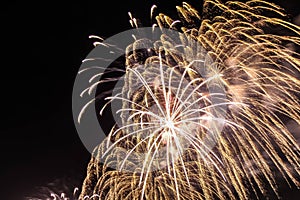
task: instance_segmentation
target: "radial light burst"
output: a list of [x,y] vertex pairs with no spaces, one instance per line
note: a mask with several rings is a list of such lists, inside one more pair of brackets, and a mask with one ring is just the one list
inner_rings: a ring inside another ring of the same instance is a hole
[[[279,198],[278,181],[282,178],[291,186],[300,187],[300,147],[286,124],[289,120],[300,126],[299,78],[300,70],[300,56],[298,52],[300,43],[300,28],[289,22],[284,10],[274,4],[259,0],[253,0],[245,3],[234,1],[223,3],[217,0],[205,0],[201,14],[186,2],[176,7],[180,18],[175,20],[163,14],[158,14],[153,28],[165,28],[181,32],[183,36],[179,43],[166,35],[162,35],[152,48],[140,50],[142,46],[150,43],[146,39],[138,38],[126,48],[124,85],[114,94],[106,98],[108,102],[102,110],[110,103],[121,102],[122,107],[115,112],[121,116],[121,123],[113,126],[106,143],[98,146],[88,166],[87,175],[82,188],[81,197],[96,195],[100,199],[145,199],[149,200],[162,199],[241,199],[258,198],[273,194]],[[129,13],[132,27],[138,28],[138,21]],[[151,16],[155,16],[156,5],[151,10]],[[101,87],[101,80],[92,87]],[[117,76],[110,81],[119,80]],[[104,159],[104,163],[99,162]]]

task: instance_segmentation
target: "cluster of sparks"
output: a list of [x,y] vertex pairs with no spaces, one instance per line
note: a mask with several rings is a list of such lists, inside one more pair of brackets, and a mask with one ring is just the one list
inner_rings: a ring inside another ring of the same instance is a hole
[[85,195],[84,197],[80,197],[79,199],[79,188],[75,187],[75,188],[73,191],[72,195],[69,196],[69,195],[63,192],[61,193],[57,193],[49,190],[49,188],[44,188],[43,194],[39,197],[29,197],[25,199],[28,200],[93,200],[100,199],[99,195],[95,194],[91,196]]
[[[277,185],[278,177],[283,177],[288,184],[300,187],[300,147],[286,125],[288,119],[300,124],[299,80],[300,68],[300,56],[292,47],[296,49],[300,44],[300,28],[285,20],[286,14],[279,6],[260,0],[255,0],[244,3],[231,1],[224,4],[217,0],[204,1],[202,17],[191,5],[185,3],[177,8],[181,20],[174,20],[163,14],[158,14],[153,28],[166,28],[179,31],[195,41],[204,49],[210,60],[200,54],[199,59],[190,60],[191,56],[188,52],[191,47],[189,41],[184,41],[180,44],[174,44],[166,37],[162,36],[158,46],[141,53],[134,49],[146,42],[138,38],[128,47],[126,57],[125,84],[120,93],[107,98],[108,102],[121,101],[123,107],[116,112],[121,114],[122,126],[115,125],[112,129],[106,143],[98,147],[89,164],[87,175],[82,188],[81,197],[96,195],[100,199],[151,199],[241,199],[258,198],[272,192],[279,197]],[[178,46],[184,47],[186,55],[174,52]],[[130,15],[132,26],[138,28],[137,20]],[[204,68],[209,77],[199,73],[199,67]],[[288,34],[284,35],[277,34],[278,30]],[[155,6],[151,10],[151,16],[154,16]],[[141,64],[149,68],[140,69]],[[211,87],[217,92],[212,92]],[[115,166],[118,170],[111,168]],[[99,162],[104,159],[104,163]]]

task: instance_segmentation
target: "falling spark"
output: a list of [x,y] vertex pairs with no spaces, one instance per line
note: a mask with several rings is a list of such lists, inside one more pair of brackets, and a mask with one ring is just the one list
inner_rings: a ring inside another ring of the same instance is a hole
[[154,10],[158,7],[155,5],[154,4],[151,8],[150,15],[150,19],[153,19]]

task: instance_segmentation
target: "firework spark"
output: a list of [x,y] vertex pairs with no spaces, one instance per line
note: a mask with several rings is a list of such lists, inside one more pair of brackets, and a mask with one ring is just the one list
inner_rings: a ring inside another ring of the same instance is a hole
[[[81,197],[96,195],[100,199],[238,199],[259,198],[273,192],[279,197],[277,185],[278,177],[275,172],[279,173],[288,184],[300,186],[300,148],[285,123],[289,120],[300,125],[300,104],[299,100],[300,82],[297,76],[300,70],[300,54],[288,47],[300,48],[300,28],[286,21],[286,14],[279,6],[260,0],[254,0],[244,3],[231,1],[224,4],[217,0],[205,0],[202,16],[188,3],[176,7],[181,19],[174,20],[163,14],[157,15],[154,27],[165,28],[180,31],[184,36],[179,43],[166,35],[162,35],[152,48],[140,51],[149,41],[135,36],[135,42],[126,49],[126,65],[124,83],[121,92],[106,98],[111,103],[119,100],[123,106],[116,113],[121,115],[122,123],[114,126],[105,144],[99,146],[89,164],[87,175],[83,185]],[[131,26],[138,27],[137,20],[129,13]],[[152,6],[151,13],[152,18],[156,6]],[[101,80],[86,91],[98,86]],[[110,167],[114,166],[119,170],[114,170]],[[280,36],[279,32],[287,33]],[[104,159],[104,163],[99,162]]]

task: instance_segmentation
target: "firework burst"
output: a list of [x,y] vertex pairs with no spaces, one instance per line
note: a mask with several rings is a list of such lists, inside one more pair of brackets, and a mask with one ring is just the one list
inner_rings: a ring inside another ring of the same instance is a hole
[[[83,185],[81,197],[96,194],[99,199],[238,199],[259,198],[273,192],[279,197],[277,186],[278,174],[289,184],[300,187],[300,148],[286,124],[289,119],[300,125],[300,107],[299,100],[300,82],[298,78],[300,62],[299,54],[289,47],[300,48],[300,28],[286,21],[286,14],[279,6],[260,0],[255,0],[244,3],[233,1],[224,4],[217,0],[205,0],[202,16],[187,3],[177,7],[180,19],[174,20],[163,14],[155,16],[156,22],[152,27],[165,28],[182,32],[179,42],[165,33],[151,48],[143,49],[150,41],[135,36],[135,41],[126,48],[126,66],[123,87],[107,99],[108,103],[121,102],[121,107],[115,113],[120,114],[121,122],[114,126],[105,142],[98,147],[88,166],[87,176]],[[138,27],[137,20],[130,15],[132,27]],[[155,6],[151,10],[151,16],[154,16]],[[99,85],[99,81],[87,90]],[[280,36],[279,32],[287,33]]]

